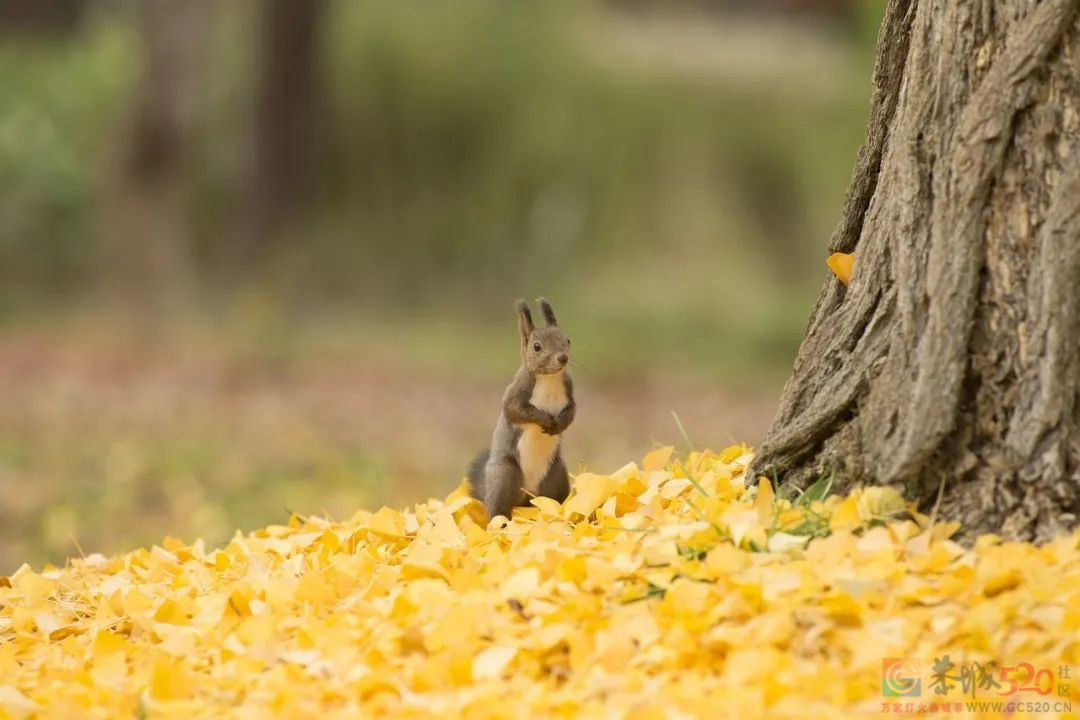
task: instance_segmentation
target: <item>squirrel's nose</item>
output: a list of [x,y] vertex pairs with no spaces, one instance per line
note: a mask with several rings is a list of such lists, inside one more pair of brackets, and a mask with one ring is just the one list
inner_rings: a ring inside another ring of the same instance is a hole
[[558,362],[562,365],[566,365],[568,363],[569,357],[567,353],[560,353],[556,358]]

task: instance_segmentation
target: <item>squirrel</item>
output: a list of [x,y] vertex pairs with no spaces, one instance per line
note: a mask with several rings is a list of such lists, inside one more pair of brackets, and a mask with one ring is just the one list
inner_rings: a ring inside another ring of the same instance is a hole
[[574,419],[576,410],[571,379],[565,369],[570,359],[570,340],[559,327],[552,306],[543,298],[537,298],[538,303],[546,323],[545,327],[535,328],[528,304],[522,299],[516,302],[521,348],[521,365],[503,396],[501,413],[493,434],[490,447],[474,460],[467,473],[473,497],[483,502],[491,519],[501,515],[509,520],[513,507],[527,505],[529,496],[544,496],[563,503],[569,493],[569,476],[560,452],[561,436]]

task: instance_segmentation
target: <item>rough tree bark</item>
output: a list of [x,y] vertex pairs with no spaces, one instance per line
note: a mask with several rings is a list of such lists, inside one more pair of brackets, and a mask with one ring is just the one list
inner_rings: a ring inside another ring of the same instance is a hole
[[966,538],[989,531],[1017,539],[1042,540],[1075,526],[1080,509],[1080,16],[1080,0],[889,0],[880,34],[867,139],[858,156],[842,219],[830,243],[831,252],[856,252],[854,276],[848,289],[830,277],[815,307],[773,425],[750,472],[798,483],[831,471],[843,489],[857,483],[894,485],[927,510],[940,500],[939,516],[962,520]]

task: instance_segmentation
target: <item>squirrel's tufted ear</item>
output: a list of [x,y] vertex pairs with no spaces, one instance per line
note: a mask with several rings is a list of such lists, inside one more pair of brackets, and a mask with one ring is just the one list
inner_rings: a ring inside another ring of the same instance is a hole
[[557,326],[557,321],[552,307],[545,298],[541,297],[536,299],[537,300],[544,318],[548,326]]
[[518,299],[515,306],[518,316],[518,324],[522,343],[526,344],[535,327],[532,318],[530,309],[524,299]]

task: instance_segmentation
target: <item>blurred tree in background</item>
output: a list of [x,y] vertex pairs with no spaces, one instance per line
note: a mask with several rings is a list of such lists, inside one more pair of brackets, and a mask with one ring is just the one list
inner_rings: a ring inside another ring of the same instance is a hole
[[135,9],[138,38],[138,73],[126,113],[118,125],[114,153],[106,167],[105,196],[100,230],[102,239],[101,278],[116,300],[133,303],[155,317],[169,307],[192,301],[196,271],[192,259],[192,230],[187,215],[191,194],[191,154],[195,147],[200,68],[209,22],[210,4],[204,0],[179,3],[168,0],[141,0]]
[[6,29],[27,30],[64,33],[72,31],[78,23],[86,6],[85,0],[9,0],[0,7],[0,26]]
[[234,242],[238,250],[229,271],[241,274],[245,268],[258,268],[261,258],[275,254],[277,238],[311,198],[310,183],[315,179],[314,166],[322,133],[321,123],[323,106],[320,49],[326,5],[322,0],[296,3],[290,0],[269,0],[262,7],[256,40],[259,67],[253,118],[253,155],[246,223]]

